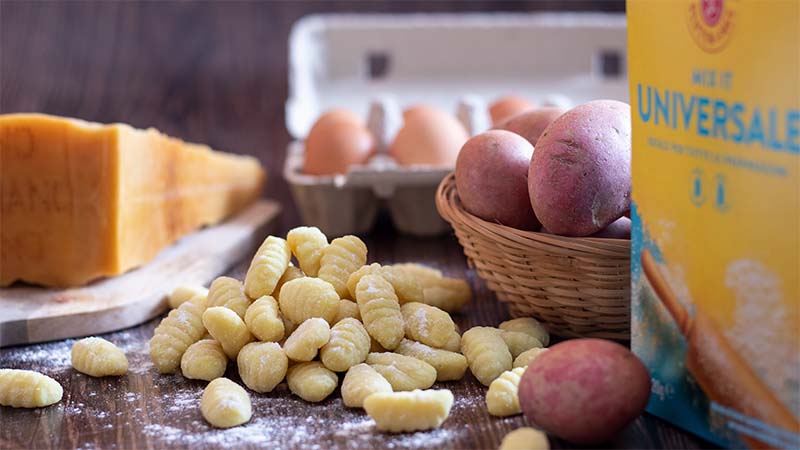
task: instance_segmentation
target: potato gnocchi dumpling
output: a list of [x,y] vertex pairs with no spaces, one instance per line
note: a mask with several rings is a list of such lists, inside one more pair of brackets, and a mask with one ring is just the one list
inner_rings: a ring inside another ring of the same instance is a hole
[[320,348],[329,342],[331,335],[331,330],[329,325],[324,319],[318,318],[311,318],[300,324],[286,340],[283,347],[286,354],[289,358],[295,361],[310,361],[315,358]]
[[153,338],[149,341],[149,351],[152,362],[160,373],[171,373],[176,371],[180,364],[183,354],[189,346],[203,337],[206,331],[202,321],[202,316],[206,308],[205,299],[197,296],[173,310],[165,317],[155,329]]
[[278,303],[272,296],[264,296],[253,302],[247,310],[244,319],[246,325],[248,329],[255,337],[261,341],[276,342],[284,338],[285,332],[285,326],[280,314]]
[[207,288],[195,285],[182,285],[175,288],[168,296],[168,303],[171,309],[175,309],[185,302],[188,301],[197,295],[207,296],[209,291]]
[[220,343],[225,353],[231,360],[235,360],[241,348],[253,340],[253,336],[249,331],[244,321],[233,310],[223,307],[210,307],[203,313],[202,320],[203,324],[213,338]]
[[209,381],[223,376],[226,370],[228,359],[220,343],[213,339],[203,339],[196,342],[189,347],[183,355],[181,361],[181,371],[184,377],[191,379],[196,379]]
[[487,327],[473,327],[462,334],[461,345],[462,354],[467,358],[472,373],[481,383],[487,386],[505,371],[512,369],[512,358],[507,346],[501,337],[498,329]]
[[347,285],[351,298],[355,298],[357,285],[361,278],[366,275],[380,275],[391,284],[396,294],[401,305],[408,302],[420,302],[424,300],[422,285],[410,274],[400,269],[390,266],[382,266],[376,262],[372,264],[363,266],[351,275],[347,281]]
[[279,301],[280,296],[280,292],[284,284],[295,279],[301,278],[305,276],[302,270],[294,266],[290,263],[286,270],[279,280],[273,292],[272,297]]
[[379,275],[365,275],[358,283],[356,291],[356,298],[364,325],[371,336],[383,347],[390,350],[395,348],[405,335],[403,316],[397,297],[390,283]]
[[425,286],[423,290],[424,303],[434,306],[451,313],[458,311],[471,301],[472,293],[469,284],[464,280],[452,278],[442,278],[433,283]]
[[542,324],[530,317],[525,317],[508,320],[501,323],[498,328],[502,330],[523,332],[530,335],[538,340],[544,347],[548,346],[550,342],[550,338],[549,334]]
[[290,230],[287,235],[287,242],[291,251],[299,263],[300,267],[304,273],[311,277],[317,277],[319,271],[322,252],[328,245],[327,237],[318,228],[302,226]]
[[366,362],[385,378],[391,385],[394,391],[410,391],[416,389],[426,389],[432,386],[436,380],[437,376],[436,368],[421,360],[412,357],[390,352],[383,353],[370,353],[367,357]]
[[243,284],[239,280],[229,277],[222,276],[215,279],[210,286],[207,296],[207,303],[208,307],[225,307],[232,310],[241,317],[244,317],[246,311],[252,303],[245,293]]
[[499,450],[549,450],[550,448],[547,436],[544,432],[528,427],[523,427],[512,431],[505,435],[501,443]]
[[293,366],[289,369],[286,377],[288,386],[291,392],[303,399],[309,402],[320,402],[329,396],[336,388],[338,384],[338,376],[332,371],[323,366],[319,361],[301,363]]
[[279,303],[283,316],[296,324],[300,324],[308,319],[316,317],[326,320],[329,324],[333,322],[338,314],[339,302],[340,298],[331,284],[321,279],[309,277],[304,277],[287,282],[282,288]]
[[413,302],[402,305],[401,310],[405,326],[405,336],[411,339],[434,347],[440,347],[445,345],[455,331],[455,326],[453,321],[448,313],[438,308],[422,303]]
[[455,330],[448,338],[447,342],[442,346],[440,347],[441,349],[453,352],[461,352],[461,335]]
[[228,428],[240,425],[249,421],[252,415],[252,409],[249,395],[241,386],[226,378],[217,378],[209,383],[204,390],[201,399],[201,413],[208,423],[217,428]]
[[260,393],[271,392],[284,378],[288,369],[289,361],[283,349],[275,342],[253,342],[243,347],[239,353],[237,360],[239,374],[243,382],[249,389]]
[[363,241],[355,236],[350,235],[335,239],[322,251],[318,276],[322,280],[329,282],[335,289],[340,298],[347,298],[349,294],[347,287],[347,282],[351,274],[358,270],[361,266],[365,265],[367,258],[367,248]]
[[364,363],[360,363],[351,367],[347,372],[342,383],[341,390],[342,399],[345,406],[356,408],[363,408],[363,401],[369,396],[375,393],[382,392],[392,392],[392,386],[387,380],[370,366]]
[[28,370],[6,369],[0,369],[0,406],[8,406],[18,408],[35,408],[47,406],[60,402],[63,394],[62,386],[55,380],[41,373]]
[[499,330],[501,338],[504,340],[513,358],[515,358],[524,352],[533,348],[540,348],[544,346],[539,340],[529,334],[518,331]]
[[423,361],[429,364],[435,368],[437,375],[436,381],[445,381],[458,380],[462,379],[468,366],[467,359],[459,353],[431,347],[424,344],[407,339],[403,339],[394,351],[399,354],[412,357]]
[[532,348],[520,354],[514,359],[513,364],[513,368],[523,367],[527,367],[530,363],[532,361],[542,353],[548,349],[544,348]]
[[125,375],[128,369],[128,361],[124,352],[115,345],[107,340],[97,337],[89,337],[78,341],[71,347],[71,359],[72,365],[77,371],[94,377],[115,376]]
[[346,318],[353,318],[357,320],[361,321],[360,311],[356,302],[350,300],[344,299],[339,300],[339,310],[337,315],[334,320],[334,324]]
[[369,416],[375,421],[377,430],[393,432],[411,432],[439,428],[449,415],[454,398],[450,390],[414,390],[409,392],[381,392],[370,395],[364,401],[364,408]]
[[428,286],[434,284],[439,280],[443,278],[443,274],[440,270],[424,265],[416,263],[401,263],[392,265],[395,269],[399,269],[414,277],[424,286]]
[[286,240],[273,236],[268,236],[264,241],[256,252],[247,271],[244,282],[245,292],[249,298],[254,299],[268,295],[272,295],[280,279],[288,267],[291,257],[291,253]]
[[369,353],[370,343],[370,336],[362,323],[355,319],[351,318],[346,318],[334,325],[330,331],[330,340],[320,349],[320,361],[329,369],[336,372],[342,372],[346,371],[351,367],[364,361]]
[[504,372],[490,384],[485,399],[488,411],[491,415],[498,416],[508,416],[522,413],[521,412],[518,396],[518,388],[521,377],[526,368],[522,367]]

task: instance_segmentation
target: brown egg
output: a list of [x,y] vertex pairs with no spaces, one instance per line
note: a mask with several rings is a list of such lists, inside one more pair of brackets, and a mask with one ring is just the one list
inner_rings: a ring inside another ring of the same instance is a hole
[[489,112],[493,126],[497,126],[509,118],[516,115],[534,108],[534,105],[526,99],[515,95],[509,95],[500,98],[489,105]]
[[495,128],[513,132],[525,138],[534,146],[538,140],[545,128],[557,118],[563,114],[566,110],[558,107],[544,107],[528,111],[511,117]]
[[324,113],[315,123],[306,138],[305,145],[303,172],[312,175],[322,175],[345,174],[350,166],[355,165],[365,164],[372,154],[375,147],[375,140],[363,121],[356,115],[344,109],[334,109]]
[[453,116],[437,108],[425,105],[420,105],[406,109],[403,114],[404,124],[396,135],[389,149],[391,156],[401,165],[428,165],[440,167],[453,167],[461,147],[469,136],[463,125]]

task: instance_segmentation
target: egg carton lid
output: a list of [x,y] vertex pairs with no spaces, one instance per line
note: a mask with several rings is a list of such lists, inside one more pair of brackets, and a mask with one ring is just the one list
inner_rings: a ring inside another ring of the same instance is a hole
[[286,122],[289,133],[298,140],[305,137],[319,114],[333,107],[344,107],[367,119],[370,105],[378,98],[394,98],[402,107],[425,102],[456,114],[458,104],[468,98],[470,102],[489,102],[500,96],[513,93],[537,102],[568,106],[599,98],[628,100],[626,49],[626,23],[624,14],[563,13],[379,14],[322,14],[303,17],[293,25],[289,38],[289,97],[286,103]]

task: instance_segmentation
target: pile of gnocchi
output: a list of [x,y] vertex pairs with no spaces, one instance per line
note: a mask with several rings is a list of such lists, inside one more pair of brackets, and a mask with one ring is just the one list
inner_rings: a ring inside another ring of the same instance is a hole
[[[248,422],[253,414],[248,390],[223,376],[230,360],[236,363],[242,383],[252,392],[265,394],[285,380],[290,391],[307,402],[321,402],[335,391],[342,372],[341,395],[346,407],[363,408],[381,431],[398,432],[438,428],[448,417],[454,398],[449,389],[430,389],[435,382],[461,380],[468,369],[487,388],[486,403],[489,413],[498,417],[521,413],[517,392],[521,376],[529,362],[545,351],[550,339],[546,330],[533,318],[518,318],[501,323],[498,328],[480,326],[461,332],[450,315],[470,302],[472,294],[465,280],[446,277],[436,269],[413,263],[389,265],[367,264],[367,247],[359,237],[348,235],[331,241],[316,227],[299,227],[291,230],[285,239],[269,235],[254,255],[243,282],[226,276],[215,279],[208,289],[198,286],[181,286],[168,296],[171,312],[161,321],[148,345],[151,359],[159,373],[174,373],[179,369],[186,378],[209,381],[199,402],[202,415],[213,427],[228,428]],[[61,386],[54,380],[36,372],[0,369],[0,404],[24,407],[43,406],[61,401]],[[72,363],[77,371],[96,377],[125,374],[129,364],[123,352],[112,343],[95,337],[78,341],[72,348]]]

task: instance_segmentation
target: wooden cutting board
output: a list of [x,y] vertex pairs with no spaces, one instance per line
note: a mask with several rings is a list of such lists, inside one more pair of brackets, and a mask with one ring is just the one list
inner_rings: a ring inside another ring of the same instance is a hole
[[176,243],[160,252],[155,259],[146,265],[116,277],[100,280],[83,287],[64,289],[52,289],[26,285],[0,289],[0,347],[98,334],[130,327],[148,320],[162,313],[167,307],[165,296],[180,284],[198,284],[206,286],[216,277],[244,259],[250,257],[257,246],[264,239],[280,210],[278,203],[271,201],[260,201],[222,224],[206,228],[186,236]]

